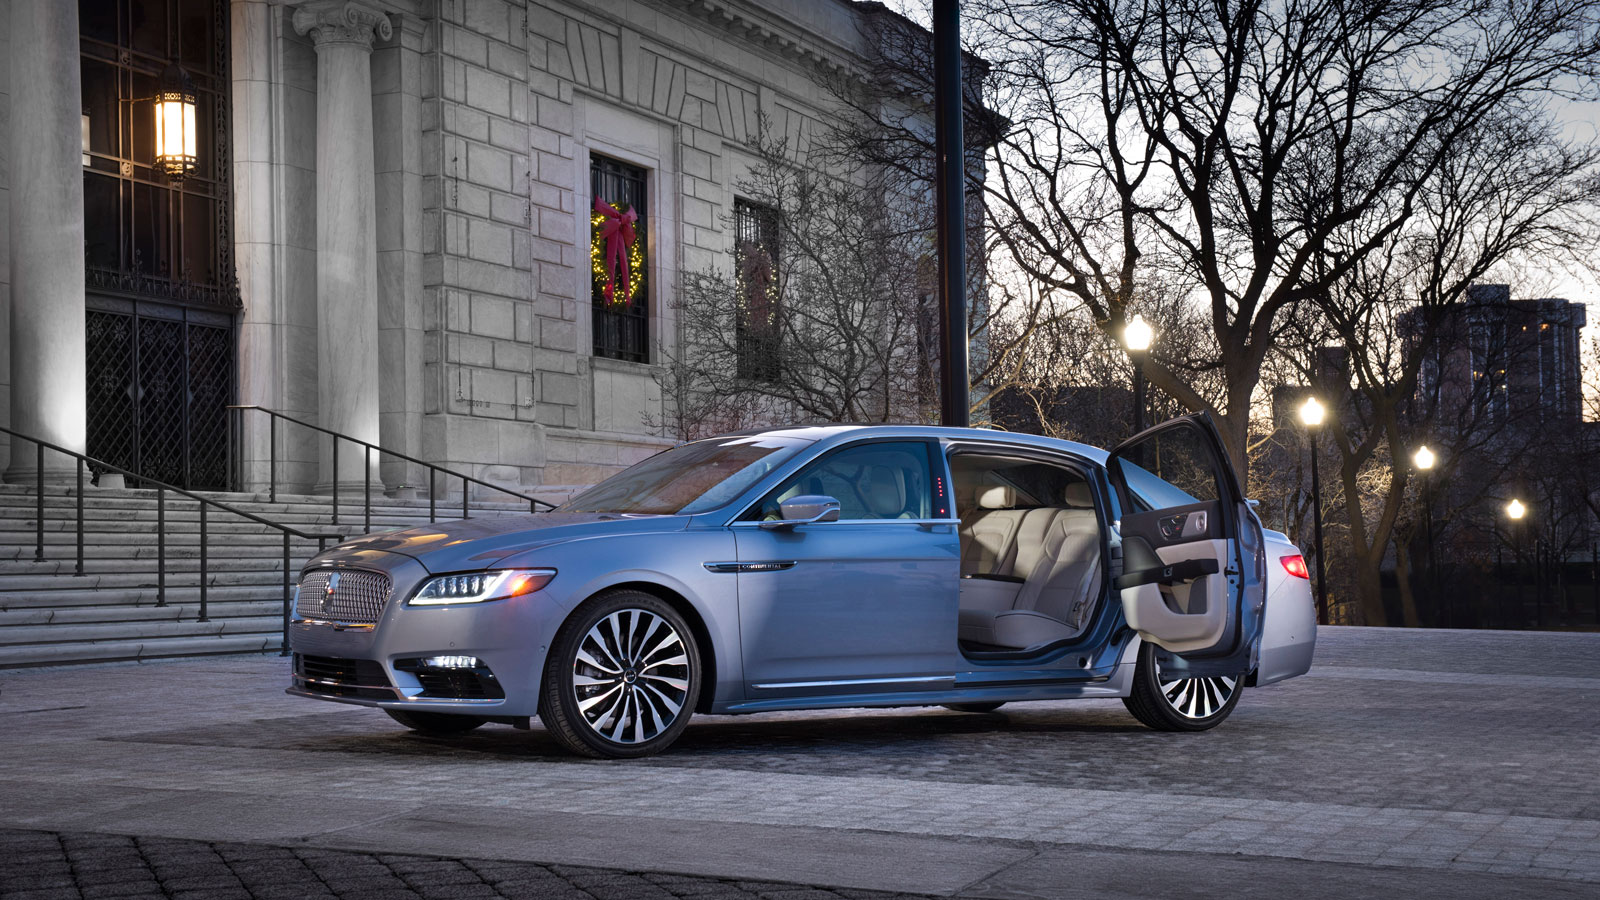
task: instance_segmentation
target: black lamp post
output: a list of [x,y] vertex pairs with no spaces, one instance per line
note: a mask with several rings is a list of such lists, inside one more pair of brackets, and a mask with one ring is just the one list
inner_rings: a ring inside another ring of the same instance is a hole
[[937,240],[941,305],[942,368],[941,373],[941,425],[965,428],[969,423],[970,390],[968,377],[968,349],[966,281],[965,158],[964,143],[962,65],[958,0],[934,0],[932,12],[935,123]]
[[1523,550],[1523,522],[1526,512],[1526,507],[1519,498],[1514,498],[1506,504],[1504,510],[1509,520],[1513,537],[1514,563],[1517,571],[1518,601],[1515,616],[1517,624],[1523,622],[1522,617],[1525,613],[1525,603],[1523,585],[1525,578],[1522,562]]
[[1327,604],[1320,496],[1320,482],[1316,436],[1325,417],[1324,406],[1314,397],[1309,397],[1300,409],[1300,417],[1306,428],[1308,449],[1310,453],[1314,512],[1314,536],[1317,583],[1317,607],[1319,624],[1329,624],[1329,612]]
[[1432,471],[1437,458],[1428,446],[1423,445],[1418,448],[1413,457],[1413,461],[1422,478],[1423,484],[1424,517],[1428,570],[1428,587],[1431,601],[1435,606],[1436,614],[1446,625],[1450,624],[1445,613],[1444,599],[1438,592],[1437,565],[1432,513],[1434,481]]
[[1146,383],[1144,367],[1146,355],[1154,337],[1153,330],[1140,315],[1135,315],[1124,330],[1124,341],[1133,364],[1133,408],[1132,412],[1133,434],[1138,434],[1145,429]]

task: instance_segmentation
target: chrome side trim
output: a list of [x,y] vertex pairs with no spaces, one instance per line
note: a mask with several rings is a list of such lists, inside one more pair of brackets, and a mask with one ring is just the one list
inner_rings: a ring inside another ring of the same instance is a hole
[[939,683],[947,683],[953,686],[955,682],[955,675],[948,676],[904,677],[873,679],[855,679],[801,682],[765,683],[751,685],[757,689],[789,689],[886,684]]
[[[958,526],[962,523],[959,518],[953,519],[855,519],[849,520],[841,519],[825,523],[813,523],[818,526],[851,524],[856,525],[914,525],[919,526],[952,525]],[[756,521],[738,521],[730,523],[729,527],[740,528],[761,527],[764,523]]]
[[770,560],[768,561],[736,562],[707,562],[703,564],[708,571],[716,573],[752,573],[782,571],[795,567],[798,562],[793,560]]

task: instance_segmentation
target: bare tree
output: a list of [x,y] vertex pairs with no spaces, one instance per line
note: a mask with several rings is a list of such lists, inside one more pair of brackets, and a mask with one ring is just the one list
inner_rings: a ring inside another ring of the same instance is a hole
[[[1504,360],[1514,349],[1506,346],[1472,348],[1474,317],[1489,312],[1503,319],[1508,310],[1467,309],[1471,285],[1516,256],[1561,256],[1593,247],[1596,230],[1592,217],[1600,150],[1563,141],[1542,114],[1512,105],[1459,132],[1448,149],[1435,152],[1433,169],[1411,199],[1410,221],[1377,241],[1341,232],[1330,236],[1308,267],[1314,271],[1342,269],[1343,275],[1328,282],[1314,304],[1285,319],[1295,360],[1310,361],[1324,345],[1339,345],[1345,364],[1329,384],[1331,373],[1310,367],[1303,374],[1331,399],[1338,419],[1327,432],[1338,455],[1344,529],[1364,620],[1375,625],[1385,621],[1378,571],[1393,545],[1405,569],[1405,545],[1393,543],[1412,502],[1409,491],[1415,471],[1408,461],[1417,445],[1431,441],[1444,453],[1434,480],[1448,479],[1460,462],[1473,459],[1480,468],[1501,456],[1490,449],[1518,420],[1519,411],[1492,403],[1494,392],[1505,386],[1498,367],[1486,357],[1476,378],[1445,378],[1441,355],[1477,352]],[[1419,624],[1409,584],[1401,585],[1403,624]]]
[[1492,116],[1513,108],[1531,115],[1566,83],[1590,85],[1597,55],[1595,6],[1581,2],[1390,0],[1123,4],[1096,0],[978,0],[970,17],[976,52],[990,61],[986,99],[1007,123],[984,186],[993,229],[1028,275],[1078,298],[1102,330],[1116,335],[1141,303],[1140,288],[1152,271],[1185,287],[1208,317],[1222,394],[1217,398],[1159,358],[1149,367],[1152,382],[1191,409],[1216,416],[1237,469],[1247,469],[1249,421],[1263,364],[1274,346],[1285,310],[1325,297],[1412,222],[1441,169]]
[[[736,208],[725,222],[733,238],[729,266],[717,265],[686,272],[675,304],[682,331],[679,352],[663,354],[667,364],[658,379],[668,402],[665,421],[647,423],[683,439],[735,428],[786,422],[851,422],[932,421],[937,417],[940,356],[931,210],[925,191],[901,170],[872,161],[839,129],[823,132],[800,154],[763,119],[749,147],[756,161],[735,187],[746,210],[759,209],[768,231],[760,241],[742,233]],[[1052,311],[1038,296],[1002,286],[990,291],[986,269],[987,249],[980,241],[969,255],[969,281],[974,285],[967,325],[971,354],[969,402],[976,421],[986,421],[989,399],[1019,378]]]

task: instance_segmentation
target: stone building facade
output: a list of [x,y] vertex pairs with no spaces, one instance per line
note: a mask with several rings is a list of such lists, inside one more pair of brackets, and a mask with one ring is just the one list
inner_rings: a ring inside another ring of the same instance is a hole
[[[269,433],[262,416],[221,412],[229,405],[258,405],[496,482],[550,488],[589,483],[668,444],[647,422],[662,417],[656,365],[677,340],[672,299],[681,272],[721,264],[733,251],[729,221],[759,115],[799,147],[831,114],[821,76],[859,66],[871,17],[892,15],[878,5],[834,0],[142,0],[0,0],[0,136],[0,328],[0,419],[19,431],[99,456],[128,433],[151,466],[181,419],[185,479],[207,488],[199,447],[225,446],[228,484],[249,487],[265,480]],[[200,96],[198,170],[176,187],[150,169],[145,94],[166,53],[187,68]],[[637,213],[642,275],[626,303],[597,302],[591,234],[596,185]],[[362,479],[362,456],[346,451],[335,472],[325,438],[286,425],[278,437],[279,478],[305,488]],[[418,473],[398,463],[373,463],[390,489],[418,488]],[[13,454],[10,478],[31,473],[28,453]],[[151,371],[165,348],[176,354],[166,375]]]

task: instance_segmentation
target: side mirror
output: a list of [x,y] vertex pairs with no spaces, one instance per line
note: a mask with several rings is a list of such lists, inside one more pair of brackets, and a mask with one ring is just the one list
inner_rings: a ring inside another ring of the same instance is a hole
[[785,528],[798,525],[837,521],[840,513],[840,502],[833,497],[822,495],[800,495],[779,503],[781,520],[760,522],[761,527],[767,529]]
[[1257,499],[1246,499],[1246,503],[1251,510],[1258,510],[1261,504],[1261,501]]

